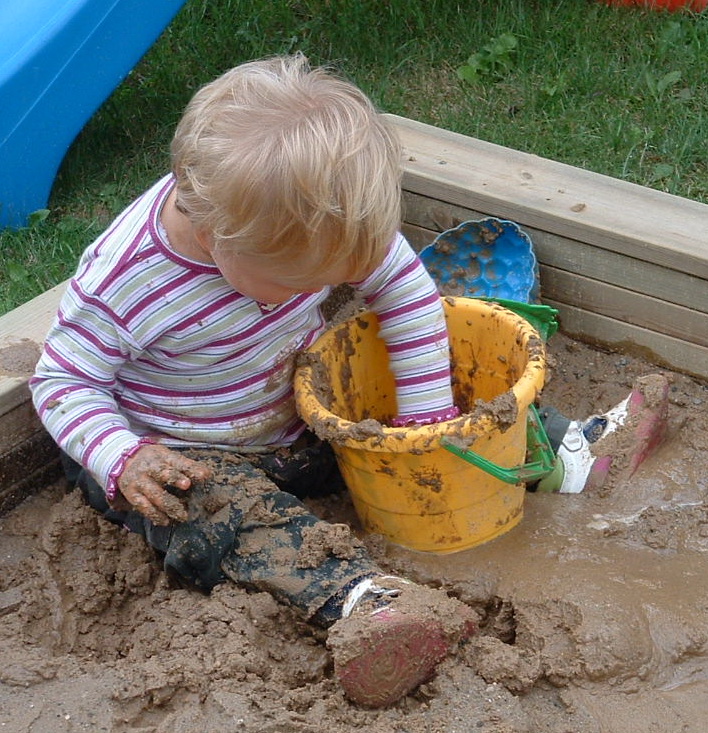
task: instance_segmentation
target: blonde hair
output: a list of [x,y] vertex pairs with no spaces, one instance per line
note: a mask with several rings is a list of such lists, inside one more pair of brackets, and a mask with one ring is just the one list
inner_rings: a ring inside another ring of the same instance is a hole
[[364,92],[324,68],[311,68],[304,56],[298,54],[245,63],[225,73],[196,92],[177,127],[171,149],[173,170],[176,177],[176,204],[197,229],[209,232],[217,245],[263,258],[264,265],[294,280],[301,280],[304,273],[319,274],[347,262],[352,281],[364,277],[382,261],[400,223],[400,149],[397,139]]

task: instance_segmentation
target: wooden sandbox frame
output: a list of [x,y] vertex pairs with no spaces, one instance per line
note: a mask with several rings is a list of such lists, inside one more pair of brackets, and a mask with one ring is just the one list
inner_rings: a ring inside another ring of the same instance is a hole
[[[440,232],[466,220],[493,216],[518,222],[531,237],[539,261],[543,301],[559,310],[561,331],[574,338],[622,352],[642,356],[659,365],[708,381],[708,205],[678,197],[399,117],[389,116],[404,144],[404,233],[418,250],[427,244]],[[0,318],[0,514],[58,475],[58,452],[34,413],[27,385],[30,374],[9,371],[1,354],[17,350],[38,351],[53,317],[65,285],[59,285]]]

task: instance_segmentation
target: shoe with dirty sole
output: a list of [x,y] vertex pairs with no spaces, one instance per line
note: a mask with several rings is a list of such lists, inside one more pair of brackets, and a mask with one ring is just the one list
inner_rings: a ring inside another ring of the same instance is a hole
[[421,586],[393,576],[381,576],[367,579],[353,590],[343,612],[343,617],[331,627],[327,643],[333,655],[336,675],[347,697],[358,705],[370,708],[381,708],[390,706],[433,676],[439,663],[452,653],[458,644],[476,631],[475,615],[466,605],[448,596],[445,592]]
[[636,379],[631,392],[624,400],[604,414],[592,416],[586,420],[570,422],[557,453],[563,469],[561,473],[540,481],[538,491],[558,491],[562,493],[578,493],[588,488],[600,489],[606,482],[611,470],[626,472],[627,477],[631,477],[644,460],[648,458],[662,442],[666,434],[668,411],[668,380],[663,374],[651,374]]

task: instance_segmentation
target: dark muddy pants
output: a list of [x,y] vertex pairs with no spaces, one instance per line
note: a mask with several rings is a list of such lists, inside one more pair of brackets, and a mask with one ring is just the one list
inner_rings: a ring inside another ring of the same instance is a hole
[[348,528],[332,525],[315,517],[297,496],[324,494],[341,483],[329,445],[316,442],[299,451],[285,451],[247,459],[225,451],[193,449],[182,450],[188,457],[209,463],[214,477],[188,491],[188,521],[166,527],[156,526],[136,511],[117,511],[108,506],[103,489],[84,471],[68,458],[66,464],[68,478],[80,487],[88,503],[110,521],[142,535],[164,558],[165,571],[172,577],[206,591],[229,579],[247,588],[269,592],[277,599],[294,607],[304,616],[324,626],[337,619],[347,590],[359,580],[380,572],[361,545],[349,533]]

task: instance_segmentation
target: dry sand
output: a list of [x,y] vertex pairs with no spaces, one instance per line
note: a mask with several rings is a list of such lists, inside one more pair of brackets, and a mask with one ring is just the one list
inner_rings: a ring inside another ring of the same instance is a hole
[[[365,538],[373,554],[388,569],[449,592],[475,609],[483,619],[480,634],[440,667],[436,678],[389,710],[363,711],[345,701],[336,683],[322,635],[265,594],[250,593],[228,584],[208,595],[169,586],[155,558],[139,538],[107,524],[60,485],[44,488],[0,520],[0,731],[11,733],[81,731],[123,733],[270,732],[481,733],[704,733],[708,706],[708,387],[686,377],[666,372],[671,380],[670,432],[665,445],[628,480],[602,492],[573,495],[526,494],[524,521],[507,534],[481,547],[446,556],[424,555],[385,545],[378,537]],[[554,365],[543,399],[577,418],[610,406],[625,396],[635,376],[656,369],[647,363],[618,354],[605,354],[556,334],[550,344]],[[341,494],[313,506],[327,519],[355,522],[349,502]]]

